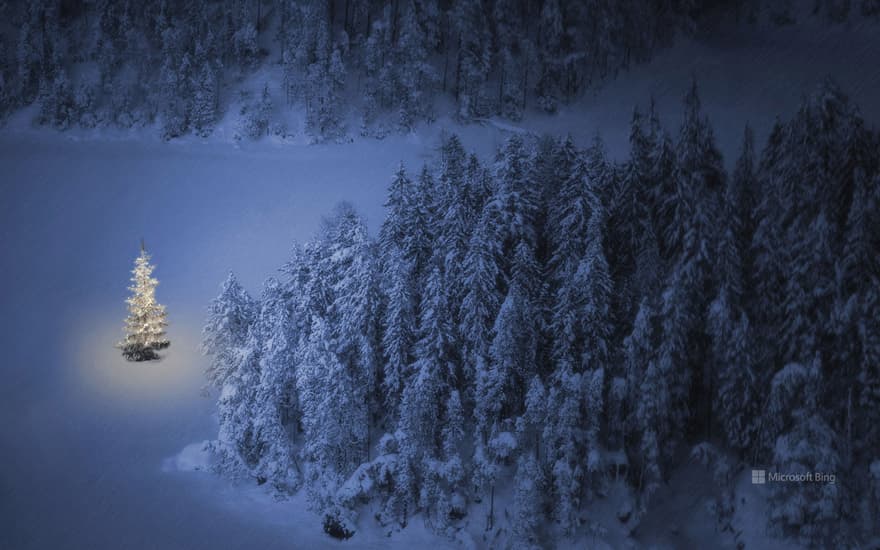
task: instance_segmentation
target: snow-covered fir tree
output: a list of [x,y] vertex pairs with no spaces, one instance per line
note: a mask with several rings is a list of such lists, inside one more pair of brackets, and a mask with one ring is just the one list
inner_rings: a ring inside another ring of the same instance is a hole
[[218,84],[216,74],[210,63],[205,62],[193,83],[194,93],[192,108],[192,123],[195,130],[200,136],[205,137],[212,131],[218,107]]
[[707,318],[709,331],[712,341],[712,360],[715,366],[710,370],[716,378],[713,382],[717,399],[716,411],[717,421],[723,426],[728,443],[742,453],[751,448],[757,441],[762,400],[761,387],[762,383],[755,371],[754,352],[750,347],[753,340],[752,328],[745,312],[732,307],[728,289],[724,286],[716,299],[710,304]]
[[415,306],[412,289],[412,271],[409,263],[399,257],[399,253],[389,257],[389,267],[385,326],[382,338],[382,346],[384,353],[383,387],[385,392],[385,404],[389,408],[388,413],[396,416],[402,393],[410,374],[410,365],[412,364],[416,331]]
[[253,324],[256,313],[256,304],[231,271],[221,286],[221,292],[210,304],[206,323],[202,331],[201,351],[211,359],[206,374],[209,383],[212,387],[222,390],[227,378],[237,365],[237,350],[243,346],[247,337],[249,327]]
[[256,383],[255,400],[255,409],[253,413],[253,428],[260,446],[259,458],[255,470],[257,476],[272,481],[275,486],[283,490],[297,489],[302,477],[301,467],[296,459],[294,441],[299,434],[300,410],[296,388],[296,344],[299,338],[296,314],[289,305],[289,298],[280,282],[273,277],[266,281],[260,301],[260,310],[255,321],[261,340],[259,367],[259,379]]
[[310,497],[315,508],[320,512],[330,509],[336,504],[335,491],[365,458],[364,449],[366,434],[364,407],[357,397],[359,390],[350,372],[333,351],[334,344],[325,321],[317,316],[313,322],[301,365],[297,370],[296,381],[300,399],[305,440],[302,455],[307,462],[305,475]]
[[485,87],[490,67],[489,31],[487,27],[483,5],[480,0],[464,0],[455,4],[449,14],[452,26],[455,30],[455,40],[458,44],[458,51],[455,69],[455,96],[458,108],[457,113],[463,120],[486,114],[485,101],[487,91]]
[[234,362],[225,379],[217,400],[217,418],[219,426],[218,438],[212,450],[218,458],[217,469],[232,475],[244,475],[254,470],[260,463],[263,445],[255,425],[259,415],[257,397],[263,336],[257,323],[248,327],[246,336],[242,346],[235,348],[232,357]]
[[142,242],[140,255],[136,258],[131,280],[133,284],[129,289],[133,294],[127,300],[129,314],[125,321],[125,337],[118,345],[122,350],[123,356],[130,361],[140,361],[159,359],[158,351],[166,348],[171,344],[166,337],[167,318],[165,307],[157,302],[155,292],[158,280],[151,276],[155,267],[149,262],[151,258]]
[[538,47],[542,70],[536,88],[538,105],[547,112],[555,112],[561,101],[563,78],[561,56],[564,30],[560,5],[557,0],[550,0],[543,4],[540,15],[539,24],[540,29]]
[[476,380],[486,376],[485,372],[489,367],[489,349],[491,342],[491,331],[503,298],[499,289],[500,281],[502,276],[500,242],[490,211],[484,210],[470,238],[465,260],[465,273],[464,288],[468,289],[462,300],[460,311],[461,330],[464,340],[462,351],[462,366],[463,376],[467,383],[465,387],[467,401],[472,402]]

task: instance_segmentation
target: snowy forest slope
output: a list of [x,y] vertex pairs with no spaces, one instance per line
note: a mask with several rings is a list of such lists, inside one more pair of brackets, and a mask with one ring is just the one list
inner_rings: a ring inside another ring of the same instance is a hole
[[[704,48],[666,67],[674,74],[696,63],[708,72],[732,70],[745,78],[727,90],[729,104],[743,95],[771,92],[779,85],[788,90],[806,67],[795,61],[790,70],[765,73],[777,64],[752,57],[755,73],[743,72],[735,59],[725,60],[724,49],[759,38],[759,51],[832,68],[841,57],[835,49],[836,38],[846,36],[846,72],[854,67],[868,67],[874,42],[861,38],[871,33],[880,11],[873,0],[819,0],[809,3],[738,0],[719,6],[714,2],[584,0],[573,2],[439,2],[432,0],[393,3],[344,1],[272,2],[261,0],[174,2],[95,2],[45,0],[27,3],[4,2],[5,25],[0,30],[0,114],[4,118],[30,104],[36,107],[29,118],[54,128],[153,128],[166,139],[189,134],[210,135],[232,117],[226,136],[239,139],[265,136],[338,141],[360,134],[382,136],[448,116],[466,122],[495,116],[516,122],[532,113],[565,113],[568,107],[590,98],[594,91],[667,50],[698,40]],[[650,94],[680,96],[680,87],[662,90],[629,85],[644,96],[627,100],[627,108]],[[806,29],[813,48],[796,50],[798,30]],[[551,117],[544,122],[553,126],[560,117]]]
[[[629,158],[610,161],[600,137],[581,150],[569,139],[509,137],[490,165],[467,153],[455,134],[444,140],[435,167],[397,168],[388,192],[387,214],[375,241],[351,204],[341,203],[324,222],[316,238],[296,248],[279,278],[271,277],[255,301],[230,273],[212,304],[202,338],[210,383],[218,390],[219,438],[211,445],[220,471],[268,482],[283,493],[304,487],[328,534],[341,539],[355,536],[362,508],[371,507],[370,519],[390,530],[403,529],[417,512],[434,531],[453,537],[480,524],[485,544],[521,547],[586,536],[601,539],[615,527],[634,535],[675,468],[688,460],[708,466],[717,492],[711,510],[718,530],[738,540],[736,481],[750,463],[780,474],[823,473],[832,481],[768,486],[768,533],[808,546],[851,545],[876,535],[880,462],[876,456],[880,397],[880,272],[880,137],[837,86],[827,81],[807,97],[791,120],[778,121],[760,151],[748,126],[733,170],[727,172],[694,83],[685,96],[678,130],[666,130],[653,110],[631,116]],[[615,494],[621,511],[609,524],[590,512]]]

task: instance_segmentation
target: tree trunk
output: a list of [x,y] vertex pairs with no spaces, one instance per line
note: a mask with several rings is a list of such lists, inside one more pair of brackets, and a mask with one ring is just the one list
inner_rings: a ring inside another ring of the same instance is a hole
[[852,464],[851,456],[852,458],[852,388],[850,388],[848,394],[847,402],[846,425],[846,436],[844,454],[844,463],[847,468]]
[[461,38],[459,35],[457,58],[456,76],[455,93],[456,102],[458,102],[460,98],[461,86],[461,73],[462,57]]
[[490,492],[490,510],[487,518],[487,522],[486,531],[492,530],[494,525],[494,498],[495,486],[493,482]]
[[443,93],[446,93],[447,89],[447,82],[449,59],[449,48],[445,48],[445,54],[443,74],[442,87]]
[[503,115],[504,95],[504,76],[505,78],[504,62],[502,62],[501,65],[499,81],[499,97],[498,114]]
[[714,384],[711,374],[708,374],[708,384],[707,382],[708,390],[706,412],[706,437],[707,441],[711,441],[712,435],[713,409]]
[[365,452],[367,458],[366,462],[370,462],[370,453],[371,443],[372,431],[371,426],[372,422],[368,420],[367,430],[366,447]]
[[396,44],[398,39],[399,33],[399,0],[395,0],[392,7],[392,44]]

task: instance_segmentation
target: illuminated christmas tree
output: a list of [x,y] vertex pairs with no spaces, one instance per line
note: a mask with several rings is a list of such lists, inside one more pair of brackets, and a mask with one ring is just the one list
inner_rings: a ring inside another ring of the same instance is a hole
[[149,262],[150,256],[146,251],[142,240],[140,256],[135,260],[135,267],[132,271],[132,279],[133,285],[129,287],[133,295],[127,299],[129,314],[125,322],[126,337],[118,345],[122,350],[123,356],[130,361],[143,361],[160,359],[157,351],[168,347],[170,343],[165,336],[165,328],[167,324],[165,307],[157,303],[155,296],[155,289],[159,281],[151,276],[154,268]]

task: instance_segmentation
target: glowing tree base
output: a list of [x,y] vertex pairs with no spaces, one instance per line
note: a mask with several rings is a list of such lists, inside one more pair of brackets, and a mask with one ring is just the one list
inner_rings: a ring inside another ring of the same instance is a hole
[[122,347],[122,354],[125,359],[129,361],[136,362],[160,360],[161,356],[157,352],[162,349],[166,349],[170,346],[170,342],[164,342],[146,346],[139,344],[130,344]]

